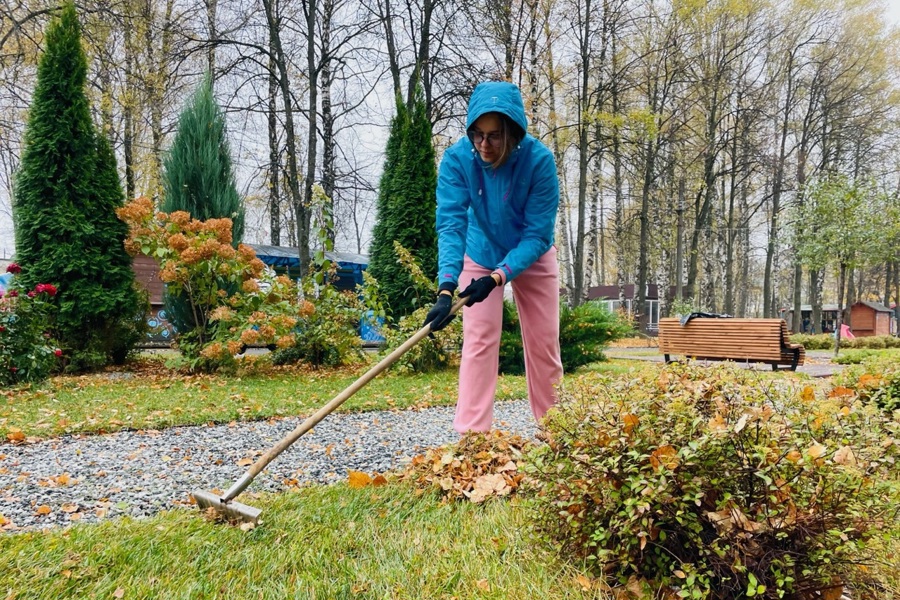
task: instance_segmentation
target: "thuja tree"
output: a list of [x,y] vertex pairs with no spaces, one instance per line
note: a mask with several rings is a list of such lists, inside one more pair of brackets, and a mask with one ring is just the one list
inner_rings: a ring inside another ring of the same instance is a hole
[[20,168],[15,177],[13,208],[17,260],[22,269],[16,284],[26,289],[48,281],[58,286],[55,332],[72,370],[81,370],[123,360],[142,334],[145,306],[135,288],[131,260],[122,246],[128,230],[114,212],[124,201],[112,150],[93,125],[85,90],[87,62],[81,43],[80,27],[73,3],[67,3],[47,28],[45,50],[39,61],[36,87],[26,126]]
[[415,284],[408,270],[401,265],[394,249],[394,242],[398,242],[412,254],[425,273],[435,274],[437,270],[437,245],[435,227],[435,214],[436,204],[435,189],[437,177],[431,127],[423,99],[419,93],[411,112],[402,101],[397,101],[397,113],[392,122],[387,147],[386,162],[379,186],[378,215],[373,234],[368,270],[377,279],[391,315],[396,319],[413,311],[416,307],[432,300],[431,294],[423,298],[424,290]]
[[[163,164],[163,180],[164,196],[160,208],[167,213],[185,211],[198,221],[220,218],[227,218],[232,220],[232,244],[235,248],[241,242],[244,226],[244,208],[236,187],[223,113],[214,98],[211,78],[207,76],[188,102],[179,118],[176,135]],[[167,288],[165,302],[170,321],[180,333],[192,331],[207,321],[207,315],[197,315],[191,309],[191,303],[180,294],[174,294]],[[228,294],[234,293],[234,289],[225,289]]]

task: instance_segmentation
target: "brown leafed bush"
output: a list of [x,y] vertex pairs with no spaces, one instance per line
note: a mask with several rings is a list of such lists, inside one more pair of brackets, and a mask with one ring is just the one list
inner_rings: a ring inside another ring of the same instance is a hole
[[580,381],[571,384],[545,423],[551,435],[551,444],[535,447],[527,456],[530,504],[539,537],[596,572],[623,583],[636,578],[652,581],[659,597],[731,599],[748,597],[806,599],[836,593],[864,573],[857,566],[866,557],[866,542],[898,517],[896,487],[890,480],[899,451],[883,417],[876,409],[847,395],[820,397],[812,388],[723,365],[712,368],[678,364],[623,380]]

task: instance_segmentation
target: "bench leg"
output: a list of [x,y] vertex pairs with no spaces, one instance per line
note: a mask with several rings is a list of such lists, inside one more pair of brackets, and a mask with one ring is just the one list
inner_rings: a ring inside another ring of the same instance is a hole
[[671,362],[669,354],[664,354],[664,360],[666,364],[670,363]]
[[792,371],[796,371],[798,365],[800,354],[800,349],[796,347],[793,351],[793,357],[790,369]]

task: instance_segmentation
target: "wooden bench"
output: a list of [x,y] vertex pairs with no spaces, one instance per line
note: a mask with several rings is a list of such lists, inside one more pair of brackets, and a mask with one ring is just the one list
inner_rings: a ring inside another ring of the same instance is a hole
[[764,363],[772,365],[773,370],[777,370],[779,365],[788,365],[791,371],[804,363],[805,351],[802,345],[790,343],[785,321],[781,319],[743,318],[706,318],[698,317],[690,320],[683,327],[678,318],[664,318],[659,321],[659,348],[668,364],[671,355],[679,355],[700,360],[727,360],[751,363]]

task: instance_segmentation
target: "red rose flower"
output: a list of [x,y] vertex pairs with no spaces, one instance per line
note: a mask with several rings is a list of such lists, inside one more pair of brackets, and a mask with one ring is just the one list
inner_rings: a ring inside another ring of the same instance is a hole
[[61,357],[63,353],[61,349],[58,348],[54,350],[54,355],[57,357]]
[[18,294],[18,290],[14,289],[10,290],[9,289],[8,296],[11,297],[16,297],[20,294]]
[[6,271],[15,275],[21,272],[21,266],[14,262],[11,262],[7,267]]
[[28,297],[30,298],[34,298],[36,294],[35,291],[29,291],[27,294]]
[[10,367],[10,371],[14,373],[18,371],[18,368],[14,366],[12,367]]
[[37,285],[35,288],[35,292],[40,293],[47,293],[50,297],[55,296],[57,292],[57,288],[51,284],[42,283]]

